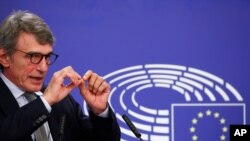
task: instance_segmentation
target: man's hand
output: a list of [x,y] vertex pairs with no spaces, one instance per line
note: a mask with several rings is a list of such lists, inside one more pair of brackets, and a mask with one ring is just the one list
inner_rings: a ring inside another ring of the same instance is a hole
[[[52,78],[51,79],[49,84],[45,91],[43,96],[47,102],[51,105],[60,101],[64,98],[76,87],[80,84],[83,83],[83,80],[80,75],[76,72],[75,72],[71,66],[68,66],[54,73]],[[66,79],[70,80],[68,84],[64,84]]]
[[80,84],[79,87],[81,94],[84,98],[84,99],[87,103],[93,112],[97,115],[103,112],[107,107],[109,94],[110,94],[110,86],[102,77],[95,73],[90,70],[88,70],[83,77],[83,83]]

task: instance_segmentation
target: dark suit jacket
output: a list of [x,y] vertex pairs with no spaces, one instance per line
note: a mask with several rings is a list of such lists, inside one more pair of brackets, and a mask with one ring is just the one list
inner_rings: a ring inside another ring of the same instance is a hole
[[17,102],[12,94],[0,77],[0,141],[31,141],[31,134],[42,124],[48,120],[50,131],[54,141],[107,141],[120,141],[120,129],[117,122],[113,112],[110,107],[110,113],[109,118],[103,118],[96,116],[91,112],[88,116],[83,115],[82,110],[77,102],[70,96],[66,97],[65,99],[58,103],[53,105],[51,113],[48,112],[41,99],[39,98],[29,103],[21,108],[19,107]]

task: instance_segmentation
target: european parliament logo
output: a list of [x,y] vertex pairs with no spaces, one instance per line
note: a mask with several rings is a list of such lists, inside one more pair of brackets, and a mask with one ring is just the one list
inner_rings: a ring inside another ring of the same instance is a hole
[[[230,125],[235,124],[246,124],[246,107],[242,96],[232,85],[216,75],[210,73],[196,68],[170,64],[147,64],[145,65],[141,65],[133,66],[114,71],[104,76],[104,77],[110,84],[112,89],[111,92],[109,102],[117,117],[120,127],[122,133],[122,137],[121,141],[129,141],[138,140],[125,123],[122,117],[123,114],[127,114],[140,132],[143,141],[229,141],[230,133]],[[86,103],[84,103],[85,114],[87,112]]]

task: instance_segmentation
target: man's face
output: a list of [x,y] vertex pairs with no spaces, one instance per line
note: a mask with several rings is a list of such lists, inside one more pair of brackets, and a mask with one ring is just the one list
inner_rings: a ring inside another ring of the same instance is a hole
[[17,42],[16,49],[21,51],[16,51],[10,56],[8,60],[9,64],[7,68],[6,66],[4,70],[4,75],[17,86],[25,91],[33,92],[38,91],[41,89],[44,80],[48,70],[48,66],[46,63],[46,61],[44,57],[41,62],[37,64],[31,63],[29,55],[28,55],[22,52],[31,53],[40,53],[45,55],[51,53],[52,51],[52,46],[49,44],[42,45],[38,43],[34,35],[26,33],[21,33],[18,38]]

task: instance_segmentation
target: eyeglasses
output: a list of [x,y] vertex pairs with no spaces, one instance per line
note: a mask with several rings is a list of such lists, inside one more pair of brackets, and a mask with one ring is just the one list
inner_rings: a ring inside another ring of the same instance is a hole
[[32,52],[26,52],[16,49],[14,50],[21,52],[25,54],[29,57],[31,63],[35,64],[39,64],[45,56],[46,63],[47,65],[51,65],[56,61],[59,56],[60,55],[58,55],[54,53],[50,53],[46,55],[40,54],[42,53]]

